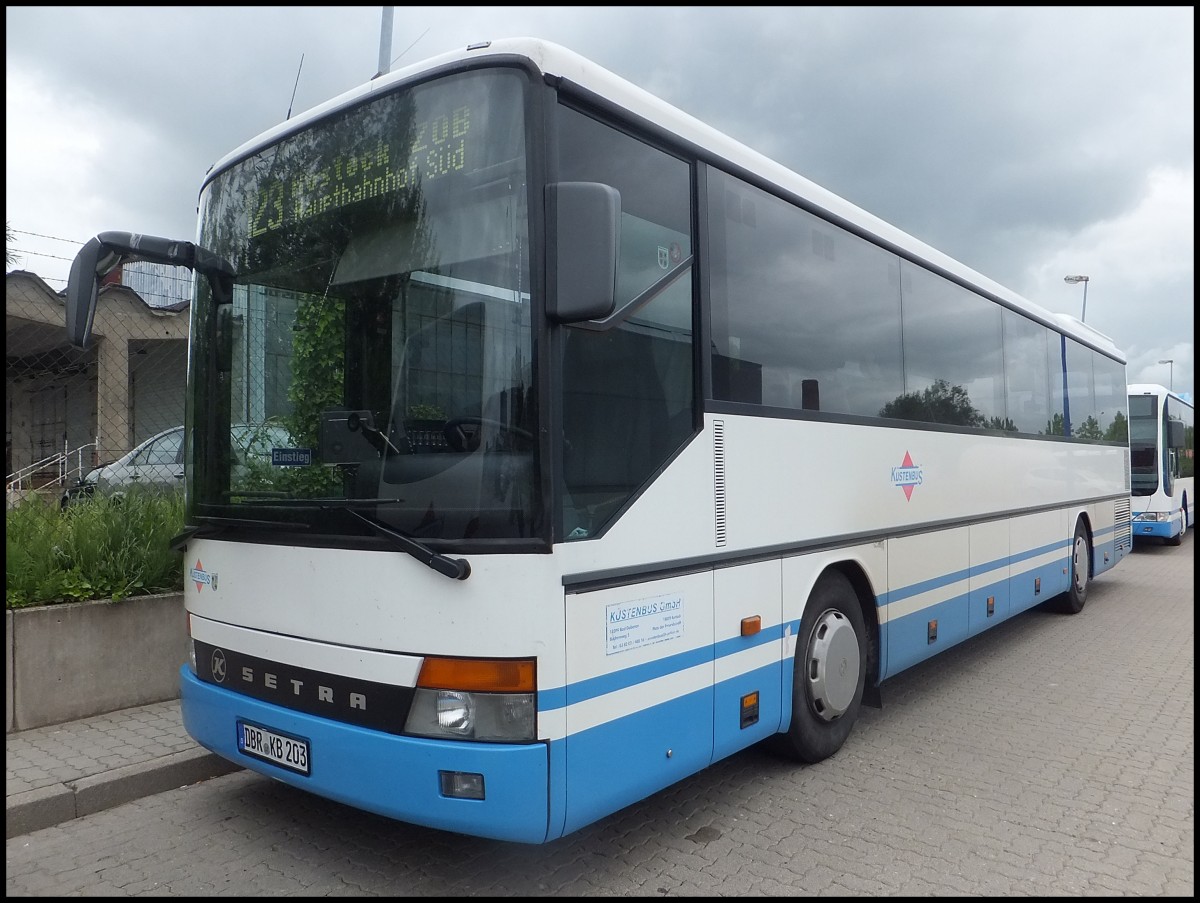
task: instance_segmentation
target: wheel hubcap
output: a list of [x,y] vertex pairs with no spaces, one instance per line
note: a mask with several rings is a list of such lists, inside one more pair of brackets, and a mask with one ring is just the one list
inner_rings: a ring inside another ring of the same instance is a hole
[[841,611],[831,610],[821,615],[812,633],[807,657],[809,694],[814,713],[824,721],[832,721],[844,714],[853,702],[858,685],[860,670],[860,657],[859,644],[853,626]]
[[1088,553],[1086,539],[1080,536],[1075,539],[1073,569],[1074,584],[1077,591],[1082,591],[1087,584],[1089,567],[1088,562]]

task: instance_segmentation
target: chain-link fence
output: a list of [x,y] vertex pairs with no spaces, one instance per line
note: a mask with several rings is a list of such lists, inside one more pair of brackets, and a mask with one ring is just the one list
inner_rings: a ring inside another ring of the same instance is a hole
[[48,515],[80,495],[80,481],[102,466],[111,466],[102,485],[118,492],[123,485],[182,490],[182,430],[185,405],[188,317],[186,298],[147,299],[126,284],[108,284],[101,288],[90,345],[81,351],[66,342],[64,298],[36,274],[17,270],[6,275],[6,475],[6,509],[37,497],[47,502]]

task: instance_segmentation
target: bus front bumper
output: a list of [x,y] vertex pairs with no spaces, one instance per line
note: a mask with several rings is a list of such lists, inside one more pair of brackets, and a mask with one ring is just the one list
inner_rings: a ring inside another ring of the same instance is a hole
[[1146,520],[1135,518],[1132,523],[1132,534],[1134,538],[1147,537],[1154,537],[1164,539],[1169,539],[1178,534],[1178,522],[1173,516],[1165,520]]
[[[184,728],[197,743],[214,753],[245,768],[325,798],[411,824],[494,839],[540,844],[548,839],[548,747],[543,742],[521,745],[439,740],[396,735],[370,730],[272,705],[200,681],[186,664],[180,667],[181,706]],[[240,722],[304,744],[307,775],[247,754],[239,745]],[[483,799],[452,798],[442,794],[442,773],[482,775]]]

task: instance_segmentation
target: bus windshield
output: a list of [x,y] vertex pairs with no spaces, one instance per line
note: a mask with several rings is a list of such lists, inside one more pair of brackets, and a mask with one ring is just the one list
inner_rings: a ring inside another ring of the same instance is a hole
[[1136,496],[1153,495],[1159,488],[1159,413],[1158,400],[1155,396],[1135,394],[1129,397],[1131,483],[1131,495]]
[[[452,76],[371,99],[260,149],[212,177],[202,193],[199,242],[230,262],[238,276],[231,299],[217,299],[200,279],[193,314],[188,514],[362,536],[372,522],[426,541],[534,537],[541,507],[535,470],[536,411],[532,368],[523,76],[512,70],[491,70]],[[287,440],[253,462],[239,461],[229,450],[230,423],[261,424]]]

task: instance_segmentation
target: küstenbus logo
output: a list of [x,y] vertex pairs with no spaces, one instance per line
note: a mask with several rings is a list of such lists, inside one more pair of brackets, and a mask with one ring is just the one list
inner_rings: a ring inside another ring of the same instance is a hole
[[904,492],[906,500],[910,500],[914,487],[919,485],[923,482],[922,469],[914,463],[910,453],[906,450],[901,466],[892,468],[892,481],[894,485],[900,487]]
[[191,568],[189,574],[190,578],[196,585],[197,592],[200,592],[204,586],[210,586],[215,593],[217,586],[217,574],[214,572],[209,572],[204,569],[201,561],[197,559],[195,566]]

